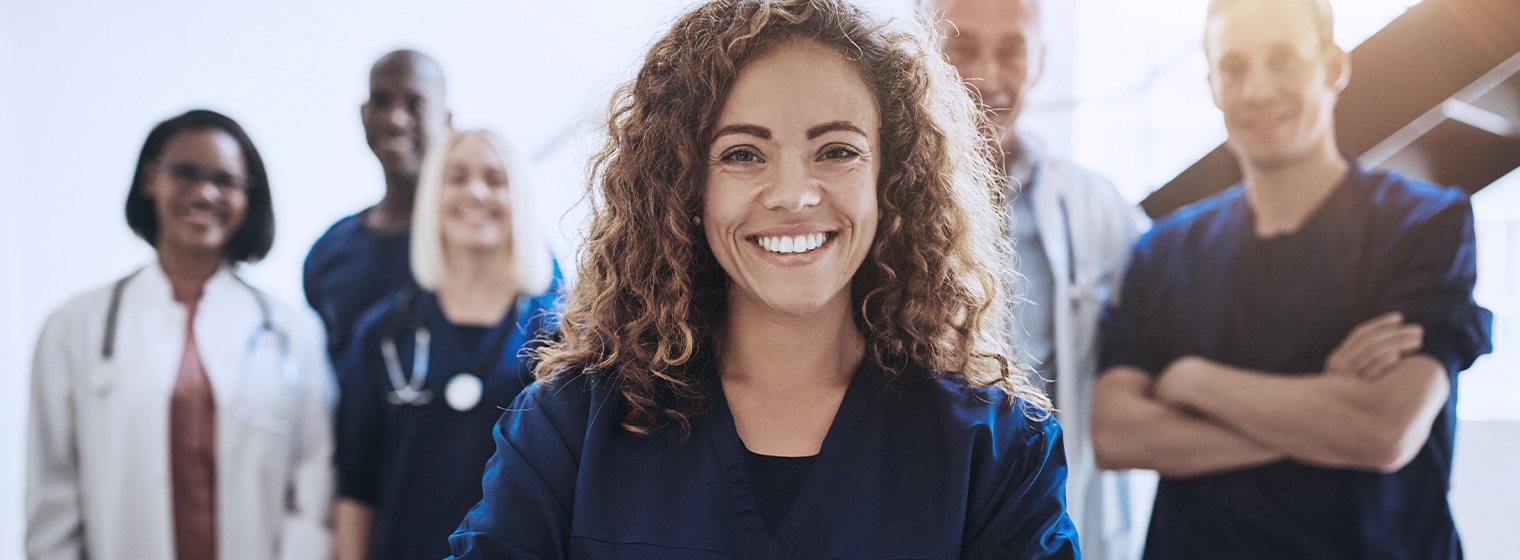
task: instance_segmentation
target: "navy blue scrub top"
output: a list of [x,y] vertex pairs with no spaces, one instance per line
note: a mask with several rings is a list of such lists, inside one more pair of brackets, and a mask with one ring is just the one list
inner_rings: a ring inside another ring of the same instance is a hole
[[329,356],[335,363],[343,357],[345,344],[361,314],[382,298],[412,283],[409,256],[409,231],[386,233],[374,232],[364,225],[365,210],[337,221],[313,246],[303,266],[303,282],[307,301],[321,318],[327,331]]
[[705,375],[712,397],[710,413],[693,420],[687,437],[671,425],[643,437],[620,429],[621,401],[614,378],[591,372],[570,372],[527,388],[496,425],[497,450],[484,475],[485,499],[471,511],[449,541],[456,558],[595,559],[835,558],[840,559],[1077,558],[1077,535],[1064,510],[1066,467],[1060,427],[1051,415],[1032,421],[1033,406],[993,390],[972,389],[960,382],[935,378],[921,368],[909,367],[887,388],[877,367],[863,364],[852,381],[821,447],[774,536],[767,529],[747,474],[745,448],[710,364]]
[[[387,297],[366,312],[358,324],[353,344],[337,368],[343,371],[337,415],[336,458],[340,496],[370,504],[375,510],[370,559],[442,558],[449,555],[448,538],[464,514],[482,498],[481,477],[495,448],[492,438],[493,427],[504,410],[532,379],[531,368],[520,355],[552,332],[556,302],[555,289],[536,297],[520,297],[515,308],[478,340],[476,347],[465,347],[461,331],[445,319],[434,293],[417,293],[412,306],[431,331],[428,375],[422,388],[432,393],[431,402],[418,406],[389,402],[393,390],[379,343],[404,294]],[[504,350],[484,380],[482,399],[469,411],[456,411],[446,402],[445,387],[452,376],[475,368],[494,340],[504,340]],[[408,328],[394,335],[400,364],[408,377],[412,372],[415,330]]]
[[1450,371],[1452,390],[1423,448],[1408,466],[1392,474],[1318,467],[1290,461],[1216,475],[1161,481],[1146,548],[1145,558],[1461,559],[1460,546],[1447,503],[1455,423],[1457,374],[1490,349],[1491,313],[1477,306],[1471,295],[1476,276],[1473,216],[1467,196],[1457,190],[1413,181],[1394,174],[1353,169],[1295,234],[1258,239],[1253,215],[1240,184],[1164,218],[1137,242],[1118,306],[1107,310],[1102,323],[1104,369],[1125,364],[1156,374],[1176,359],[1191,354],[1238,367],[1288,375],[1323,371],[1326,358],[1354,326],[1385,312],[1398,311],[1425,330],[1422,352],[1435,358]]

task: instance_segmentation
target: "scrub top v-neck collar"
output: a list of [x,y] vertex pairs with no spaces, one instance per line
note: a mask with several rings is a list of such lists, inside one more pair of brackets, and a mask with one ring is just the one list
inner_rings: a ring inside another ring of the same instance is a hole
[[1360,190],[1365,172],[1358,167],[1354,159],[1350,159],[1343,177],[1339,180],[1294,231],[1267,236],[1260,236],[1256,231],[1257,218],[1255,209],[1250,202],[1250,197],[1241,182],[1242,191],[1236,202],[1244,219],[1238,221],[1243,233],[1237,237],[1257,245],[1270,246],[1281,246],[1302,239],[1317,240],[1320,235],[1315,232],[1331,226],[1323,222],[1333,219],[1339,207],[1344,206],[1346,197],[1350,194]]
[[738,434],[735,421],[715,369],[711,370],[716,397],[710,421],[706,424],[723,478],[732,516],[744,556],[750,558],[791,557],[828,492],[864,413],[871,380],[877,378],[874,367],[863,361],[854,374],[826,435],[815,461],[774,534],[769,532],[762,517],[750,483],[744,455],[745,447]]
[[[512,304],[494,326],[489,326],[478,344],[469,348],[461,338],[452,335],[434,338],[435,344],[439,345],[435,352],[441,355],[458,357],[458,363],[467,364],[468,370],[437,372],[450,378],[458,373],[470,373],[484,380],[501,366],[501,351],[507,348],[518,348],[526,343],[527,331],[518,325],[527,325],[531,318],[527,315],[532,311],[531,298],[519,294]],[[452,330],[458,327],[444,315],[436,293],[426,292],[418,296],[418,306],[433,325],[441,325]]]

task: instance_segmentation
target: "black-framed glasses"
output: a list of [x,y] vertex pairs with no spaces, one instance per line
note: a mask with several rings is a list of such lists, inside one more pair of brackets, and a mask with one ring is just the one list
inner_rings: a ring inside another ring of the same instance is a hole
[[222,192],[244,191],[247,186],[246,179],[225,170],[205,167],[191,162],[181,162],[169,160],[161,160],[156,162],[157,167],[175,179],[179,187],[187,188],[209,182],[216,186]]

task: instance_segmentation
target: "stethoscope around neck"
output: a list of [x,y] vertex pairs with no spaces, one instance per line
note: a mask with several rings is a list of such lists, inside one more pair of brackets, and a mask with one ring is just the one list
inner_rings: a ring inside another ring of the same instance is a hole
[[[387,399],[391,404],[401,406],[424,406],[434,401],[434,392],[423,388],[429,375],[432,337],[426,318],[415,306],[415,300],[421,291],[414,285],[408,285],[398,295],[398,306],[381,328],[380,347],[391,389]],[[493,336],[486,342],[487,350],[471,370],[457,373],[450,378],[444,388],[444,399],[451,409],[461,412],[467,412],[474,409],[483,397],[485,377],[495,366],[505,348],[506,338],[513,330],[510,325],[498,325]],[[412,368],[409,376],[402,366],[395,337],[406,330],[413,330],[413,345]],[[513,321],[517,315],[517,304],[513,304],[502,321]]]
[[[270,304],[264,294],[233,273],[233,278],[252,294],[261,312],[260,327],[251,334],[235,388],[231,412],[236,418],[252,427],[264,429],[280,435],[293,434],[300,419],[301,403],[304,393],[288,333],[274,323]],[[257,354],[263,339],[273,337],[279,354],[278,361],[282,380],[293,395],[291,408],[297,412],[286,417],[255,410],[249,403],[251,368],[249,362]],[[102,343],[101,356],[103,362],[114,362],[114,354],[121,302],[126,285],[143,269],[118,280],[113,286],[107,314],[105,331]],[[110,392],[114,379],[114,371],[109,368],[95,368],[93,380],[98,391],[103,394]]]
[[[1065,196],[1057,196],[1057,203],[1065,238],[1067,273],[1065,280],[1068,292],[1068,300],[1090,300],[1102,305],[1106,304],[1112,296],[1104,279],[1122,265],[1122,261],[1098,263],[1083,266],[1077,257],[1071,223],[1071,216]],[[1044,169],[1042,161],[1036,160],[1032,166],[1028,185],[1016,178],[1010,177],[1011,181],[1017,184],[1019,196],[1025,196],[1033,186],[1040,183]]]

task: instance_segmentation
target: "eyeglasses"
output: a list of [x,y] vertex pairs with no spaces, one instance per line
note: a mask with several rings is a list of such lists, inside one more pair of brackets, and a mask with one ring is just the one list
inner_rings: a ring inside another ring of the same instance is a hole
[[247,186],[246,180],[231,173],[223,170],[204,167],[194,163],[171,161],[157,161],[156,165],[159,169],[167,173],[177,181],[179,187],[187,188],[209,182],[225,193],[245,190]]

